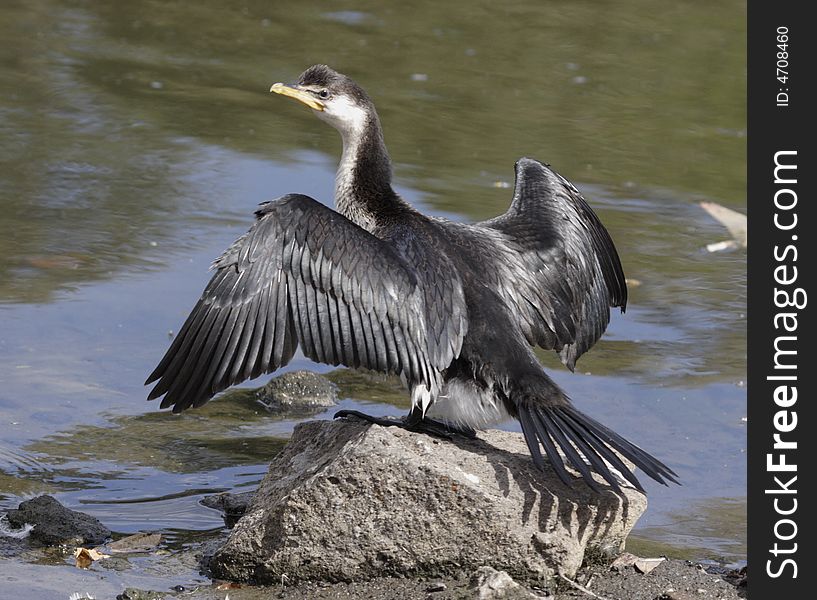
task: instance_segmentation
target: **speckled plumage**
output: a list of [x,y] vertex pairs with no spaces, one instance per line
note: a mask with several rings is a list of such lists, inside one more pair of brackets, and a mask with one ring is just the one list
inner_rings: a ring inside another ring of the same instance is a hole
[[349,78],[319,64],[305,71],[293,87],[320,98],[326,109],[315,113],[340,131],[344,147],[336,182],[336,212],[303,195],[290,195],[264,205],[256,214],[257,222],[214,263],[216,273],[148,383],[159,380],[149,398],[163,396],[162,406],[178,411],[207,402],[217,391],[287,364],[298,345],[311,360],[400,374],[411,391],[415,416],[439,415],[465,427],[482,427],[510,416],[519,419],[535,463],[544,469],[543,449],[562,480],[570,482],[557,446],[593,488],[592,470],[618,489],[611,467],[640,489],[638,480],[611,449],[619,451],[657,481],[674,480],[672,471],[650,455],[576,409],[543,370],[530,346],[555,350],[572,371],[577,359],[600,338],[610,319],[610,307],[626,307],[627,293],[622,267],[610,236],[576,188],[546,165],[527,157],[516,162],[516,184],[511,206],[505,214],[482,223],[464,224],[424,216],[401,199],[391,188],[391,166],[376,111],[367,94]]

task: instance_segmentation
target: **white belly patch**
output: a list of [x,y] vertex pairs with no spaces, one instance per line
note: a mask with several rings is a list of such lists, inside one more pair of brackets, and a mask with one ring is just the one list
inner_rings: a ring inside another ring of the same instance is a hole
[[508,420],[512,418],[505,408],[503,403],[495,398],[494,394],[490,389],[484,390],[478,388],[471,382],[455,379],[445,384],[433,405],[429,408],[427,413],[429,417],[451,423],[455,425],[466,425],[475,429],[481,429]]

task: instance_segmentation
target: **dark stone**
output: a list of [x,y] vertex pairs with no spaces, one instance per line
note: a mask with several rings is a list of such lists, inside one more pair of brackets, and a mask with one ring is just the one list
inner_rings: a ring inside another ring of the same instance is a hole
[[35,526],[30,533],[31,539],[48,546],[61,545],[94,545],[102,543],[111,536],[111,531],[92,516],[66,508],[51,496],[44,495],[20,503],[18,509],[8,511],[8,520],[12,527],[21,528],[27,523]]
[[245,492],[236,494],[226,492],[205,496],[200,500],[201,504],[209,508],[213,508],[222,512],[226,526],[232,528],[240,517],[245,514],[253,498],[255,492]]

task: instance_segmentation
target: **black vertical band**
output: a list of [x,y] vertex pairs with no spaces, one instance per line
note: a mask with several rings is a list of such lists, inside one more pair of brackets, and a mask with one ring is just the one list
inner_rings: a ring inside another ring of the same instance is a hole
[[815,397],[814,375],[817,370],[812,350],[817,333],[812,316],[817,305],[815,242],[817,235],[812,207],[817,200],[814,142],[817,104],[812,83],[817,51],[815,23],[805,15],[809,3],[754,1],[748,5],[748,223],[749,227],[748,272],[748,382],[749,481],[748,502],[749,595],[752,599],[810,597],[815,541],[812,514],[817,508],[812,492],[816,483],[817,428],[814,415]]

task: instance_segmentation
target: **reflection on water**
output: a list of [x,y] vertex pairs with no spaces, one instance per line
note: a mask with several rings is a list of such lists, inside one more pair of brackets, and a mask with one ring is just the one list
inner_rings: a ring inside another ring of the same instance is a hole
[[[253,406],[224,400],[175,418],[144,402],[143,382],[201,290],[210,261],[248,227],[255,204],[295,190],[330,203],[340,143],[336,134],[302,108],[267,94],[270,82],[293,79],[309,64],[323,61],[358,79],[378,103],[401,194],[424,210],[457,219],[480,219],[503,212],[509,201],[514,159],[527,154],[549,162],[582,189],[614,236],[632,285],[627,315],[615,315],[607,334],[570,375],[549,355],[542,358],[579,406],[667,461],[682,476],[683,488],[650,487],[650,509],[636,532],[640,543],[670,544],[703,555],[739,560],[745,555],[745,252],[708,254],[704,246],[723,237],[722,229],[696,205],[704,199],[745,211],[745,3],[685,3],[658,11],[647,1],[497,4],[483,0],[416,7],[408,4],[301,2],[282,9],[261,1],[85,3],[75,0],[3,3],[0,30],[6,51],[0,62],[0,401],[0,508],[15,506],[21,497],[46,491],[101,518],[115,530],[212,531],[221,528],[220,516],[196,503],[203,490],[252,488],[295,424],[257,414]],[[375,402],[368,412],[399,413],[407,400],[388,383],[335,374],[349,397]],[[291,368],[311,367],[298,355]]]

